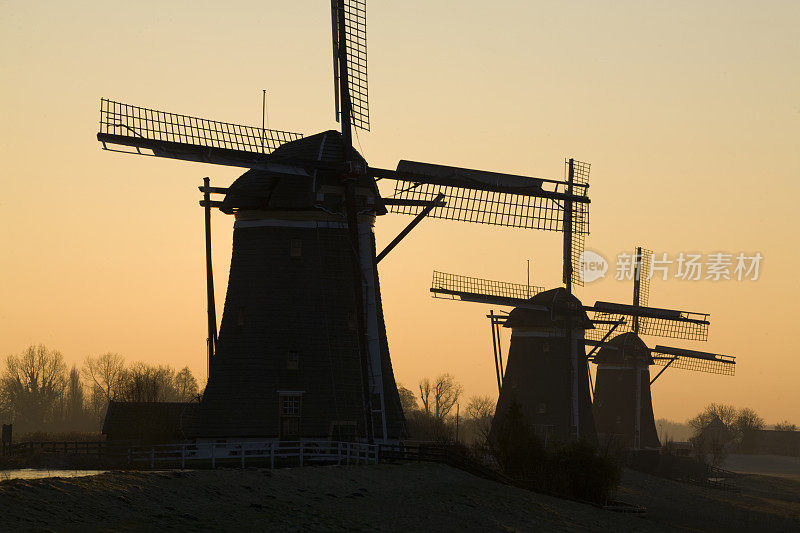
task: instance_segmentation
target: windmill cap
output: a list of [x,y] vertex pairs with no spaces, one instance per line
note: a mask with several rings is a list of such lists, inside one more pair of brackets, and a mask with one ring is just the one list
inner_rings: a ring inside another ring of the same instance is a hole
[[620,364],[637,360],[648,365],[655,364],[648,348],[638,335],[632,332],[628,332],[616,336],[608,341],[607,345],[601,347],[594,359],[595,363],[600,364]]
[[[341,186],[341,175],[333,170],[316,170],[300,166],[298,162],[344,163],[345,144],[340,133],[332,129],[324,132],[285,143],[279,147],[266,158],[266,162],[278,165],[285,165],[296,170],[297,175],[268,170],[252,169],[244,173],[231,184],[221,206],[223,212],[230,213],[238,209],[312,209],[318,205],[317,193],[324,185]],[[381,201],[377,186],[372,178],[362,174],[356,186],[370,190],[376,199],[376,214],[385,214],[386,210]],[[366,161],[354,150],[351,157],[366,168]]]
[[574,322],[572,326],[576,328],[589,329],[594,328],[579,299],[573,295],[569,294],[565,288],[560,287],[537,294],[528,300],[529,303],[547,307],[545,311],[531,309],[519,307],[510,312],[504,326],[512,328],[519,327],[529,327],[563,325],[567,316],[571,316]]

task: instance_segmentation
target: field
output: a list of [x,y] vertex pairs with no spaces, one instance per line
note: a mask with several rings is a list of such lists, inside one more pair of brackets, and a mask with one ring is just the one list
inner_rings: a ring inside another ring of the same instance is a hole
[[482,479],[439,464],[417,463],[403,465],[339,466],[265,470],[258,469],[201,471],[113,472],[82,478],[19,479],[0,482],[0,515],[7,530],[187,530],[227,531],[258,530],[368,530],[391,531],[409,530],[554,531],[669,531],[677,529],[712,530],[800,530],[800,480],[757,475],[743,476],[741,493],[730,493],[681,484],[626,470],[619,499],[647,506],[645,515],[622,514],[579,503],[537,494]]

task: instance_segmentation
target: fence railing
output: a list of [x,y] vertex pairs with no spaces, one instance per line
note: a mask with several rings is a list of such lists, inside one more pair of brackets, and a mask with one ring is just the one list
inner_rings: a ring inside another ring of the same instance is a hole
[[31,441],[11,444],[6,449],[6,453],[10,455],[19,454],[41,453],[46,454],[66,454],[93,455],[102,455],[113,447],[110,442],[102,441]]
[[158,465],[179,466],[184,469],[187,465],[202,463],[213,468],[219,465],[274,467],[289,460],[296,461],[302,466],[309,464],[368,464],[377,463],[379,458],[379,446],[349,442],[311,441],[229,442],[221,443],[205,442],[142,446],[131,446],[128,450],[128,459],[130,463],[144,464],[154,468]]

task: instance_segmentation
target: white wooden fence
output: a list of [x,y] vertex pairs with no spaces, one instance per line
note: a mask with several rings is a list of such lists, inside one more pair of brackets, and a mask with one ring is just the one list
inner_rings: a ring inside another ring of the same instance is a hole
[[229,465],[275,468],[276,462],[296,459],[301,467],[307,464],[369,464],[378,462],[379,446],[352,442],[310,441],[252,442],[248,441],[234,442],[227,441],[223,443],[205,442],[130,447],[128,453],[130,463],[149,464],[151,469],[159,465],[179,466],[184,469],[187,465],[209,465],[213,468],[221,464]]

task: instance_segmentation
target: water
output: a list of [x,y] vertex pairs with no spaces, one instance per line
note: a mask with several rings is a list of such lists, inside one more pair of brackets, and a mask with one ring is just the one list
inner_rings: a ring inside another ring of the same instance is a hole
[[0,470],[0,481],[15,479],[38,479],[56,477],[80,477],[91,476],[101,474],[107,472],[104,470],[70,470],[48,469],[40,469],[28,468],[26,469],[16,469]]

